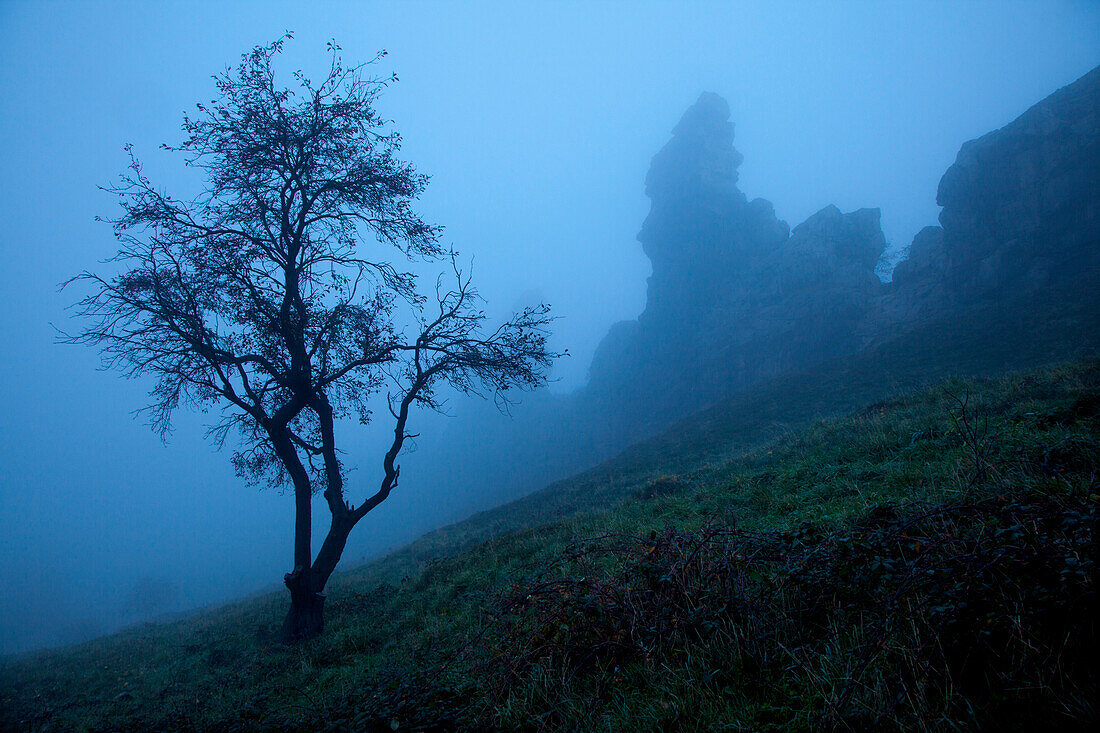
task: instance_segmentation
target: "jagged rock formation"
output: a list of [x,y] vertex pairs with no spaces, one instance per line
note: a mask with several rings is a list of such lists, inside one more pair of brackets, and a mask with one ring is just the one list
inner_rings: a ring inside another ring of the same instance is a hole
[[1029,109],[1009,125],[964,144],[939,184],[937,202],[942,208],[939,228],[925,230],[912,242],[909,259],[899,265],[894,274],[894,288],[906,312],[893,314],[901,318],[942,313],[971,304],[1044,288],[1056,289],[1086,271],[1095,271],[1100,261],[1100,66]]
[[[705,92],[674,128],[671,140],[653,159],[645,187],[653,205],[638,237],[653,266],[644,313],[635,321],[616,324],[596,351],[586,392],[600,403],[616,402],[610,428],[631,440],[754,381],[859,349],[866,339],[857,326],[868,317],[883,287],[873,270],[885,247],[877,208],[844,214],[830,205],[791,231],[765,199],[748,200],[735,184],[742,157],[733,146],[733,130],[728,105],[719,96]],[[638,405],[623,413],[622,405]]]
[[[950,320],[963,323],[984,308],[978,323],[996,321],[1002,310],[1011,318],[975,340],[1025,345],[1042,342],[1011,316],[1034,306],[1058,319],[1074,319],[1074,333],[1100,333],[1100,316],[1092,293],[1100,290],[1100,67],[1039,103],[1006,127],[965,144],[939,187],[940,223],[918,233],[890,283],[882,285],[873,270],[885,247],[877,208],[844,213],[829,205],[791,231],[763,198],[749,201],[737,186],[737,169],[743,159],[734,147],[728,105],[714,94],[704,94],[684,115],[666,146],[653,159],[645,187],[653,205],[638,237],[653,266],[645,309],[638,319],[614,325],[596,351],[587,387],[566,398],[537,397],[510,423],[488,414],[465,420],[438,451],[440,469],[453,493],[484,497],[484,506],[506,500],[594,464],[685,416],[768,377],[791,373],[871,347],[885,354],[893,337],[919,327],[925,333]],[[1051,353],[1050,359],[1068,359],[1072,354]],[[1015,367],[1010,358],[1000,362],[1004,369]]]
[[892,337],[917,323],[961,313],[967,308],[1043,289],[1060,298],[1059,289],[1100,268],[1100,67],[1036,105],[1005,127],[964,145],[939,185],[940,225],[920,231],[889,285],[882,285],[873,271],[885,247],[877,208],[845,213],[830,205],[790,231],[765,199],[748,200],[735,184],[742,157],[733,146],[733,128],[725,101],[707,92],[684,114],[667,145],[654,157],[645,185],[653,206],[638,237],[653,266],[645,310],[636,321],[615,324],[597,351],[583,395],[604,414],[600,429],[621,445],[761,379],[805,368]]
[[879,309],[869,321],[863,325],[862,331],[874,337],[882,337],[892,335],[908,326],[928,319],[943,312],[947,300],[945,289],[947,262],[943,228],[939,226],[927,226],[916,235],[910,245],[907,258],[899,262],[894,268],[890,285]]

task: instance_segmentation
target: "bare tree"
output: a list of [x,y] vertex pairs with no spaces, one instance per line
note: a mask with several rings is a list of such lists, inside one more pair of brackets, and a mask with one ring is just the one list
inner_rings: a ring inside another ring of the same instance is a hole
[[[156,380],[147,409],[152,425],[164,435],[179,405],[222,408],[209,433],[220,446],[232,430],[240,435],[232,461],[241,477],[293,486],[296,513],[293,570],[284,577],[292,600],[282,633],[288,642],[310,637],[323,629],[323,591],[353,527],[395,489],[413,407],[440,408],[440,387],[506,398],[507,390],[540,385],[554,356],[547,348],[549,308],[529,307],[496,328],[489,328],[476,291],[439,242],[440,228],[426,223],[411,209],[428,179],[395,157],[401,141],[373,106],[389,80],[366,76],[369,64],[345,67],[332,43],[330,69],[320,85],[296,71],[293,89],[277,86],[272,64],[290,35],[244,55],[239,66],[216,76],[217,98],[183,119],[184,142],[168,147],[205,174],[205,186],[195,198],[176,199],[152,186],[129,147],[131,165],[112,190],[120,199],[122,214],[111,222],[120,244],[117,275],[107,277],[84,271],[69,282],[90,287],[74,307],[87,326],[66,340],[99,346],[108,366]],[[392,424],[392,442],[382,459],[378,487],[357,505],[348,501],[336,433],[343,417],[372,422],[371,398],[384,396]],[[385,260],[387,250],[407,262],[450,259],[452,287],[437,282],[433,299],[419,294],[415,275]],[[332,518],[319,552],[312,554],[311,499],[320,491]]]

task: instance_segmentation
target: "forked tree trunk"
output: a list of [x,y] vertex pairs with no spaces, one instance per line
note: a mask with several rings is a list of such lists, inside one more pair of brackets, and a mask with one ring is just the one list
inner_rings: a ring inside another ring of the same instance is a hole
[[299,568],[286,576],[285,581],[291,596],[291,604],[283,624],[281,636],[284,643],[292,644],[309,639],[318,635],[323,631],[324,622],[323,611],[325,595],[314,590],[310,571]]
[[304,569],[298,567],[284,579],[291,596],[291,604],[283,625],[281,636],[285,643],[292,644],[315,637],[324,630],[323,610],[325,597],[323,591],[328,580],[339,561],[355,521],[347,513],[334,517],[329,531],[313,565]]

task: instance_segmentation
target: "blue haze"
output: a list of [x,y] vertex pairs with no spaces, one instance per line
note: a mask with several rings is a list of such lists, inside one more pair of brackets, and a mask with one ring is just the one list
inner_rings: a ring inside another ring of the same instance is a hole
[[[560,317],[554,344],[573,353],[556,370],[556,392],[582,384],[591,353],[610,323],[637,315],[644,303],[648,264],[634,238],[649,207],[642,188],[650,157],[663,145],[683,110],[705,89],[724,95],[734,112],[742,191],[772,200],[779,215],[793,225],[831,202],[844,210],[880,206],[892,257],[937,216],[935,186],[962,142],[1005,124],[1035,102],[1100,63],[1100,6],[1086,2],[689,2],[517,3],[0,2],[0,404],[0,618],[0,651],[10,652],[81,638],[139,620],[129,597],[140,579],[166,579],[172,587],[160,609],[175,612],[273,587],[290,567],[291,497],[244,486],[202,436],[203,415],[182,413],[167,445],[132,416],[149,386],[100,371],[93,351],[57,344],[54,326],[72,329],[58,283],[114,254],[115,241],[95,216],[114,214],[115,201],[99,190],[126,167],[122,144],[131,142],[153,180],[175,192],[197,184],[159,144],[178,140],[181,112],[214,93],[210,77],[251,47],[293,30],[284,68],[321,68],[326,40],[336,38],[349,61],[366,60],[382,47],[390,51],[378,71],[401,76],[380,103],[405,138],[404,155],[434,179],[420,207],[427,218],[447,226],[446,239],[474,261],[476,281],[497,315],[532,299],[547,299]],[[424,476],[357,527],[344,566],[485,506],[484,498],[431,493],[446,476]],[[347,425],[352,477],[374,483],[378,441]],[[405,474],[416,472],[416,453],[405,458]],[[426,430],[440,430],[442,418],[425,418]]]

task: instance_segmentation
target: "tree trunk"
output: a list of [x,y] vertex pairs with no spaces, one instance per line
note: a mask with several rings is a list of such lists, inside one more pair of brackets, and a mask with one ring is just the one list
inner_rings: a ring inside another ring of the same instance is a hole
[[356,521],[347,513],[333,517],[331,526],[315,562],[304,570],[300,565],[284,579],[291,596],[291,605],[282,629],[282,638],[285,643],[292,644],[317,636],[323,631],[323,608],[325,596],[322,591],[340,559],[349,534]]
[[291,604],[283,624],[281,636],[284,643],[292,644],[315,637],[323,631],[324,622],[323,618],[324,594],[314,591],[310,570],[299,568],[284,577],[291,596]]

